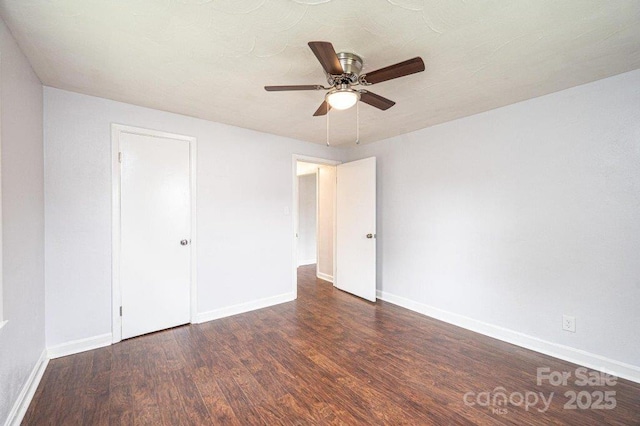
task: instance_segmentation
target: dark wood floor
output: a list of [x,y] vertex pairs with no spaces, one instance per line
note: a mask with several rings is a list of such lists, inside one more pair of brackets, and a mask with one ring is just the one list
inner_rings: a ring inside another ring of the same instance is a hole
[[[640,425],[640,385],[619,379],[615,386],[595,387],[566,386],[536,385],[536,368],[548,367],[553,371],[574,372],[577,366],[442,323],[381,301],[372,304],[342,292],[315,277],[315,266],[300,268],[298,301],[197,325],[185,326],[125,341],[112,346],[51,361],[22,424],[87,425],[114,424],[219,424],[223,425],[296,424],[437,424],[600,425],[605,424]],[[565,409],[565,391],[615,391],[615,409]],[[526,410],[515,393],[526,396],[528,392],[542,393],[547,400],[554,393],[550,407],[545,413],[542,401]],[[487,394],[502,391],[512,398],[514,404],[482,406]]]

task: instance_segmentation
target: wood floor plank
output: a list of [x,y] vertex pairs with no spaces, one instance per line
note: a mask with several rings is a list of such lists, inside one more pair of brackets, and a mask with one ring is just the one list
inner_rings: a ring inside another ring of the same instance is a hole
[[131,389],[132,407],[132,414],[135,424],[163,424],[162,415],[158,400],[157,392],[159,388],[156,380],[148,382],[143,380],[137,380],[132,383]]
[[205,367],[196,370],[193,375],[194,382],[203,401],[209,412],[213,424],[217,424],[235,426],[242,425],[236,417],[231,406],[220,389],[216,380],[210,369]]
[[110,371],[112,354],[111,351],[91,351],[92,358],[91,363],[91,371],[90,376],[85,386],[80,386],[76,394],[82,399],[83,413],[82,423],[96,425],[108,425],[109,421],[110,405],[109,400],[111,377]]
[[203,400],[201,395],[193,379],[190,371],[182,369],[170,372],[169,374],[174,385],[178,390],[182,402],[183,412],[182,416],[187,418],[189,424],[199,425],[211,423],[210,415],[207,407]]
[[[109,397],[109,424],[114,425],[134,425],[134,403],[133,396],[130,384],[120,384],[122,385],[111,386]],[[59,418],[59,414],[58,414],[51,418],[56,420]]]
[[109,425],[110,407],[108,396],[105,398],[98,398],[94,395],[83,395],[82,397],[83,415],[81,424],[87,424],[101,426]]
[[258,425],[264,423],[259,413],[246,397],[239,385],[235,381],[233,377],[225,375],[216,379],[216,381],[226,400],[229,404],[235,416],[242,425]]
[[[612,387],[580,387],[571,382],[560,386],[536,383],[536,369],[543,366],[559,372],[573,372],[578,366],[465,330],[382,301],[370,303],[335,289],[331,284],[316,278],[314,265],[299,268],[298,300],[198,325],[179,327],[123,341],[116,345],[50,361],[22,424],[31,425],[68,424],[239,425],[443,425],[640,425],[640,384],[622,380]],[[507,393],[537,392],[553,398],[547,410],[540,413],[541,404],[529,408],[516,404],[484,406],[464,403],[465,393],[488,393],[501,388]],[[565,409],[566,392],[594,391],[615,391],[615,410]]]

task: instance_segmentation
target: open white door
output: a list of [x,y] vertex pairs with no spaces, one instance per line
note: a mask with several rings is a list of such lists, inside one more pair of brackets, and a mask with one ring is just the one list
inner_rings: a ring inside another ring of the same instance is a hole
[[190,141],[128,133],[120,133],[120,150],[122,154],[121,175],[121,237],[120,270],[122,330],[123,339],[184,324],[190,321],[191,198],[190,189]]
[[376,162],[375,157],[337,165],[336,230],[336,276],[333,284],[340,289],[371,301],[376,302]]

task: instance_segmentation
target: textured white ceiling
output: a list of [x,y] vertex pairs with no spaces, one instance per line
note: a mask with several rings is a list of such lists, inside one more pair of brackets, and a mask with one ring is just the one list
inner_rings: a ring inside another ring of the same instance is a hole
[[[396,101],[397,105],[384,112],[360,103],[361,140],[364,144],[635,69],[640,67],[640,0],[620,0],[389,0],[361,1],[333,0],[0,0],[0,12],[45,85],[324,144],[326,133],[326,119],[311,116],[323,99],[323,92],[265,92],[263,85],[300,84],[326,84],[322,69],[307,45],[310,40],[332,41],[337,51],[351,51],[363,57],[365,72],[421,55],[426,63],[426,72],[370,86],[371,91]],[[333,144],[354,143],[356,109],[330,113],[330,136]]]

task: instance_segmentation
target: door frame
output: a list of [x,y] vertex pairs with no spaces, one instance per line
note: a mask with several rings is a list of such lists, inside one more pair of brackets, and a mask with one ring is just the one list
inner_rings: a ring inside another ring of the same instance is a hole
[[196,192],[197,142],[195,137],[113,123],[111,127],[112,200],[112,330],[112,343],[116,343],[122,340],[122,322],[120,314],[120,308],[122,300],[120,277],[121,243],[121,173],[119,157],[120,149],[120,137],[123,133],[180,140],[189,142],[190,166],[190,210],[191,233],[190,238],[191,242],[190,261],[190,322],[195,324],[197,317],[197,263]]
[[[296,226],[298,219],[298,193],[297,162],[300,161],[321,165],[336,166],[343,163],[341,161],[296,154],[292,154],[292,159],[292,218],[291,222],[292,232],[292,290],[293,298],[297,299],[297,249]],[[336,228],[335,224],[336,220],[335,214],[336,206],[334,201],[333,248],[333,275],[335,278],[336,272]],[[316,188],[318,188],[319,182],[318,177],[316,177]],[[318,191],[316,190],[316,197],[318,197]],[[320,208],[318,202],[316,208]],[[316,235],[317,233],[317,223],[316,225]]]

